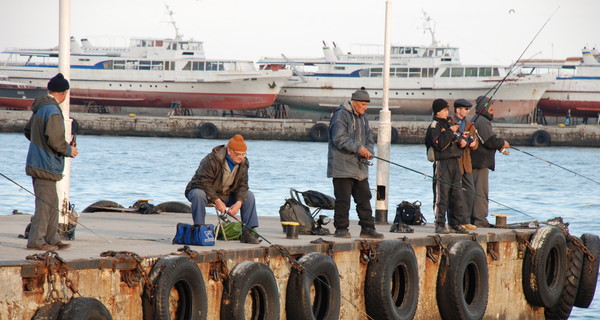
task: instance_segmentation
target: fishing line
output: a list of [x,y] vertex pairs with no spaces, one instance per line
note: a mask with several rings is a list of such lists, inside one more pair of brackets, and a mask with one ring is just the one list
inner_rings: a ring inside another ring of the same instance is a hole
[[468,190],[463,187],[444,180],[436,177],[402,165],[389,160],[385,159],[375,156],[372,157],[375,158],[413,172],[424,176],[430,178],[435,181],[438,181],[457,188],[481,198],[485,199],[489,201],[519,213],[532,219],[537,220],[536,218],[522,211],[499,202],[492,199],[487,198],[484,196],[475,192]]
[[[285,251],[278,246],[273,245],[270,241],[260,234],[254,230],[248,227],[248,229],[266,242],[272,247],[276,249],[284,256],[301,268],[303,272],[307,272],[308,273],[327,287],[341,298],[347,302],[357,310],[363,314],[369,319],[374,320],[373,318],[363,311],[355,304],[349,299],[342,295],[341,291],[336,290],[329,284],[315,274],[309,270],[305,269],[299,262]],[[240,220],[235,216],[230,213],[229,211],[225,211],[225,213],[241,224],[244,228],[248,226]]]
[[[60,212],[61,211],[57,207],[41,198],[38,197],[32,192],[15,181],[5,175],[1,172],[0,171],[0,175],[16,185],[21,188],[21,189],[26,191],[35,197],[35,198],[40,200],[45,203],[52,208],[55,209]],[[92,230],[77,220],[77,224],[82,226],[83,227],[108,243],[112,243],[112,241],[108,240]]]
[[584,178],[589,180],[598,184],[600,184],[600,182],[599,182],[581,174],[550,161],[542,158],[538,156],[532,154],[526,151],[520,149],[513,146],[511,146],[511,149],[521,152],[535,158],[548,163],[548,164],[553,165],[567,171]]

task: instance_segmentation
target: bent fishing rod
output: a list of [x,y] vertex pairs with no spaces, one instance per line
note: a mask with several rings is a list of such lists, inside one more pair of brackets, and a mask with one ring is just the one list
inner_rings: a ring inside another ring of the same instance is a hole
[[[35,197],[35,198],[40,200],[52,208],[60,212],[61,210],[59,209],[54,205],[48,202],[43,199],[38,197],[32,192],[18,183],[12,179],[8,177],[1,172],[0,171],[0,175],[19,187],[19,188],[26,191]],[[97,233],[93,231],[93,230],[86,226],[82,223],[78,221],[77,220],[77,224],[80,225],[92,233],[108,243],[112,243],[112,241],[108,240]]]
[[376,156],[372,157],[402,168],[424,176],[433,180],[434,181],[444,183],[450,186],[458,188],[466,192],[476,196],[487,200],[501,206],[519,213],[532,219],[537,220],[536,218],[522,211],[504,204],[500,202],[488,198],[480,194],[464,188],[464,187],[454,184],[450,182],[425,173],[419,171],[405,166],[395,162]]
[[307,273],[314,277],[314,279],[319,281],[342,299],[343,299],[364,315],[371,320],[375,320],[365,312],[361,310],[353,301],[343,296],[341,292],[335,289],[328,283],[324,280],[319,277],[311,271],[305,268],[300,264],[298,260],[291,256],[287,251],[282,249],[279,245],[274,245],[267,239],[256,231],[249,227],[234,215],[227,210],[223,213],[219,212],[217,214],[220,218],[221,216],[228,215],[238,222],[244,227],[248,228],[251,232],[255,234],[266,242],[271,246],[277,250],[290,261],[293,262],[293,265],[302,271]]
[[511,149],[518,151],[537,159],[545,162],[551,165],[553,165],[557,167],[572,173],[579,176],[596,183],[600,185],[600,182],[599,182],[581,174],[562,166],[550,161],[525,151],[511,145]]

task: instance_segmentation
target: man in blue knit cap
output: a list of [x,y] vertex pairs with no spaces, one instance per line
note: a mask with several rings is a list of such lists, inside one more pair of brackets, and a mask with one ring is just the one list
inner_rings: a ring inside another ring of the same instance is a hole
[[49,81],[47,87],[49,92],[47,96],[37,98],[32,105],[33,114],[24,129],[24,134],[30,142],[26,163],[26,174],[32,177],[35,199],[35,212],[28,238],[27,248],[34,250],[58,250],[68,248],[70,245],[60,241],[58,230],[59,205],[56,182],[62,179],[64,167],[64,157],[77,157],[78,149],[65,140],[65,134],[64,117],[58,105],[66,100],[69,83],[60,72]]

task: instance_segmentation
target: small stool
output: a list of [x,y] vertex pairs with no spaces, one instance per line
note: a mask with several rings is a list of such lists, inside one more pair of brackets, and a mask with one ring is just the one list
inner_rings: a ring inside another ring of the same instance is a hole
[[208,205],[207,203],[207,207],[215,207],[215,209],[217,217],[217,225],[215,229],[215,240],[218,236],[219,232],[219,230],[223,233],[223,237],[226,242],[228,241],[227,236],[225,232],[224,228],[222,224],[222,220],[220,216],[221,216],[220,212],[218,211],[213,203],[209,203]]

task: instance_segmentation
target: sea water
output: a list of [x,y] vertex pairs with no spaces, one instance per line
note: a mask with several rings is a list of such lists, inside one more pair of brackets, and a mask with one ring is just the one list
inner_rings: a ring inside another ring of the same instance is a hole
[[[153,199],[149,203],[157,204],[167,201],[187,202],[184,195],[185,187],[197,168],[200,161],[215,146],[225,144],[226,140],[172,138],[93,136],[78,136],[79,156],[71,161],[71,202],[78,212],[98,200],[112,200],[127,208],[139,199]],[[572,234],[579,236],[583,233],[600,234],[600,184],[564,170],[549,163],[555,163],[600,183],[598,160],[600,148],[550,147],[542,148],[518,147],[545,160],[540,160],[512,149],[509,155],[496,154],[496,170],[490,173],[490,200],[490,213],[508,214],[508,223],[534,220],[543,221],[559,216],[571,224],[569,228]],[[247,154],[250,163],[249,186],[255,194],[259,216],[278,216],[279,208],[290,195],[290,187],[301,191],[316,190],[333,196],[332,180],[326,177],[327,155],[327,143],[247,140],[248,149]],[[432,210],[432,180],[426,175],[432,175],[432,164],[427,161],[424,145],[391,145],[389,170],[389,221],[394,219],[396,205],[402,201],[421,201],[423,214],[430,222],[434,221]],[[25,175],[25,160],[29,143],[22,134],[0,132],[0,153],[2,157],[0,172],[28,190],[32,190],[30,177]],[[34,196],[0,176],[0,214],[9,214],[13,211],[32,213],[34,209]],[[595,300],[589,309],[574,308],[571,319],[594,319],[600,311],[600,294],[596,294]],[[376,171],[378,163],[374,159],[369,180],[372,190],[376,185]],[[321,212],[333,217],[332,211],[325,210]],[[352,207],[351,218],[358,219]]]

